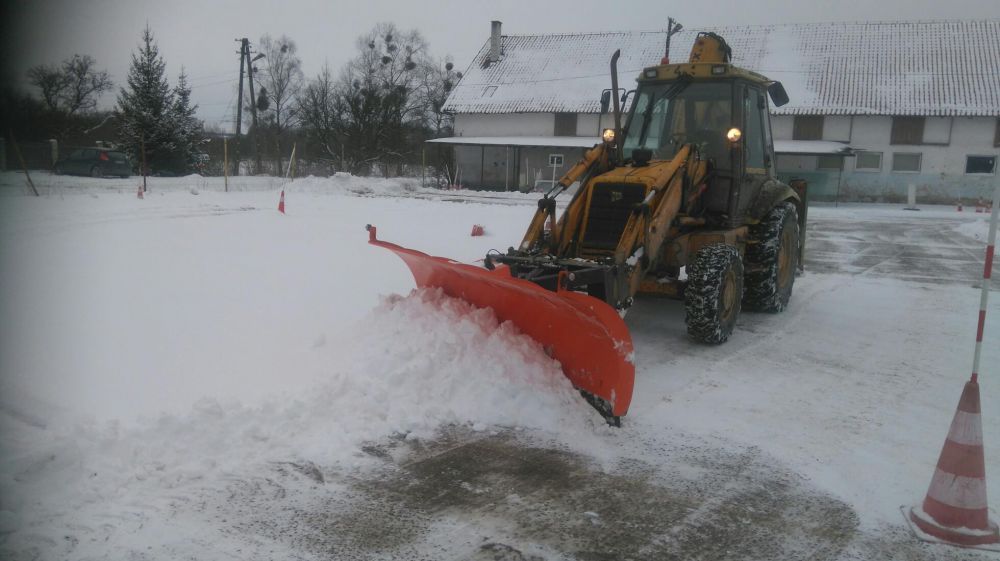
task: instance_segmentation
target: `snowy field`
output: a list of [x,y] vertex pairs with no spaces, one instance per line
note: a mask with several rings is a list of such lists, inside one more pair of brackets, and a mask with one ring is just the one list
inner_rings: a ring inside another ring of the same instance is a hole
[[[730,342],[715,348],[687,340],[680,303],[642,297],[626,319],[635,339],[636,395],[622,429],[609,429],[572,389],[539,347],[490,315],[430,291],[412,293],[412,276],[396,255],[368,245],[364,224],[376,224],[385,240],[470,263],[520,241],[538,196],[420,190],[419,180],[301,179],[286,185],[288,215],[276,212],[280,179],[236,178],[225,193],[221,178],[152,178],[145,200],[135,198],[136,180],[55,177],[35,174],[42,198],[28,197],[21,174],[0,173],[0,559],[872,559],[996,559],[985,554],[919,542],[909,533],[898,508],[922,501],[971,362],[987,219],[941,206],[910,213],[891,205],[814,206],[810,209],[809,256],[788,310],[780,315],[744,314]],[[1000,294],[994,291],[987,323],[982,378],[986,464],[996,506],[1000,455]],[[472,224],[484,224],[486,236],[469,237]]]

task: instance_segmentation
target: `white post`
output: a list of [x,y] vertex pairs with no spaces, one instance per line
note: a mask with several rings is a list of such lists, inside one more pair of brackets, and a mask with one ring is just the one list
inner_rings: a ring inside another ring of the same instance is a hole
[[998,226],[998,217],[1000,213],[998,206],[1000,202],[1000,179],[997,179],[992,200],[992,210],[985,261],[978,322],[977,336],[974,355],[973,370],[971,378],[971,382],[977,382],[979,370],[985,321],[995,248],[996,237]]
[[509,173],[510,151],[510,145],[506,146],[505,161],[505,192],[509,190]]
[[918,210],[916,206],[916,186],[913,184],[908,184],[908,205],[905,210]]

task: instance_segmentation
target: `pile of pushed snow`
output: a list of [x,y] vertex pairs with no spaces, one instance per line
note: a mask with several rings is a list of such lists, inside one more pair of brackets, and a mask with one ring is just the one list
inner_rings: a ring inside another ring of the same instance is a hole
[[371,410],[357,418],[359,427],[380,424],[383,432],[389,430],[424,435],[443,423],[473,423],[477,425],[512,425],[537,428],[550,428],[570,424],[578,426],[593,412],[581,407],[580,397],[562,373],[558,363],[544,354],[539,344],[521,333],[510,323],[499,324],[492,310],[476,308],[464,301],[447,297],[439,290],[415,290],[409,297],[389,296],[361,326],[347,362],[352,367],[335,375],[335,391],[346,403]]
[[[222,489],[227,479],[259,475],[269,462],[309,462],[331,469],[358,469],[375,460],[360,451],[364,443],[394,435],[412,438],[432,437],[443,424],[464,424],[477,431],[495,425],[542,428],[587,448],[604,424],[575,392],[555,361],[546,356],[538,345],[507,323],[500,324],[490,310],[478,309],[433,290],[420,290],[407,297],[388,296],[350,335],[319,350],[329,354],[329,379],[293,399],[252,407],[203,399],[187,416],[165,416],[128,428],[117,424],[83,425],[28,417],[0,402],[0,497],[0,532],[9,533],[6,546],[14,549],[41,541],[58,545],[69,528],[92,524],[94,520],[143,520],[154,512],[167,511],[177,498],[199,488]],[[106,551],[95,541],[94,552]]]
[[421,190],[420,179],[401,177],[396,178],[360,177],[343,172],[338,172],[329,177],[321,177],[309,176],[297,179],[288,184],[288,188],[293,188],[297,191],[312,192],[347,192],[359,195],[396,196]]
[[955,226],[954,230],[962,235],[970,237],[980,241],[986,242],[988,237],[990,222],[988,219],[978,219],[970,222],[964,222]]

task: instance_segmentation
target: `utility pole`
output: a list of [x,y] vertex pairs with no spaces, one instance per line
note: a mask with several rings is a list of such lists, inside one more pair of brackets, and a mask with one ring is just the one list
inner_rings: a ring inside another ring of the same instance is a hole
[[240,53],[240,63],[239,86],[237,105],[237,112],[235,136],[236,140],[235,149],[235,175],[240,175],[240,155],[241,133],[242,120],[243,90],[244,65],[247,58],[248,42],[248,38],[236,39],[241,42]]
[[257,108],[253,78],[254,71],[253,62],[250,58],[250,53],[249,44],[246,43],[246,53],[248,82],[250,93],[251,108],[253,131],[253,147],[256,169],[256,173],[261,173],[261,162],[258,145],[258,129]]

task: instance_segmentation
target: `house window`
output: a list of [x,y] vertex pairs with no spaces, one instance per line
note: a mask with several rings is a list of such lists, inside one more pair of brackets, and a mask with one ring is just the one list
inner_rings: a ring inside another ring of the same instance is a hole
[[855,170],[873,171],[877,171],[881,170],[882,160],[882,152],[875,152],[861,151],[856,153],[855,166]]
[[554,136],[576,136],[577,122],[577,113],[556,113],[555,117]]
[[822,140],[823,132],[823,126],[824,116],[795,116],[793,124],[793,140]]
[[842,170],[843,166],[843,157],[839,155],[822,155],[818,157],[817,164],[817,170]]
[[918,153],[893,153],[892,171],[897,172],[919,172],[921,168],[921,158],[922,154]]
[[898,117],[893,117],[891,133],[891,144],[896,145],[918,145],[923,143],[924,128],[925,122],[924,117]]
[[993,174],[995,170],[997,156],[967,156],[965,171],[966,174]]

